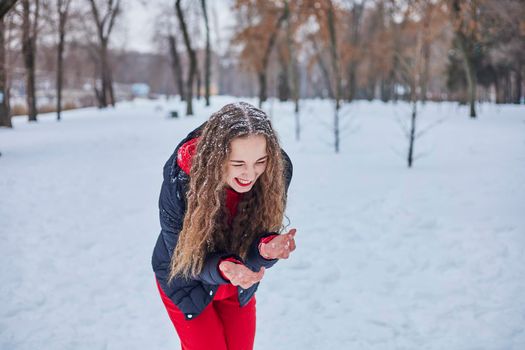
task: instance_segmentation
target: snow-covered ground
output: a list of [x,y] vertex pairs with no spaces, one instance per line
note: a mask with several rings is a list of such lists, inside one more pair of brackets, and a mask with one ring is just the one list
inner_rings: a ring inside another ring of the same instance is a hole
[[[329,102],[309,100],[302,103],[302,141],[295,141],[293,105],[271,101],[264,106],[270,112],[284,148],[294,161],[294,172],[287,211],[292,227],[297,227],[297,252],[268,271],[257,293],[257,349],[525,349],[525,107],[482,105],[478,120],[470,120],[465,109],[449,103],[425,105],[418,123],[422,129],[442,120],[417,141],[415,168],[408,170],[404,159],[407,143],[397,120],[408,121],[408,105],[358,102],[344,108],[341,154],[333,154],[331,129],[332,108]],[[0,130],[0,349],[179,349],[178,339],[158,295],[149,261],[159,230],[157,203],[163,164],[181,138],[232,98],[215,96],[212,107],[205,108],[202,101],[196,103],[196,117],[166,118],[169,109],[185,110],[177,101],[132,101],[108,110],[87,109],[63,113],[63,122],[55,123],[53,115],[41,116],[39,123],[29,124],[22,118],[14,119],[14,130]]]

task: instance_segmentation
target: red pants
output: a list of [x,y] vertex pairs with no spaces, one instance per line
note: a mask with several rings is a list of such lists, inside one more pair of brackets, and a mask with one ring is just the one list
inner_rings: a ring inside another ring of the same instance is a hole
[[231,285],[221,285],[211,303],[197,316],[191,320],[186,320],[183,314],[165,294],[157,281],[157,286],[164,304],[171,320],[174,325],[180,339],[182,350],[253,350],[256,324],[256,306],[255,295],[245,307],[240,307],[235,286]]

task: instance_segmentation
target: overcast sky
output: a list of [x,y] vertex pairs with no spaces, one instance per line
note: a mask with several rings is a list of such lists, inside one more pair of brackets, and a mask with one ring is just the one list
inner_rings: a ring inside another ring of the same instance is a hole
[[126,36],[126,45],[129,49],[144,52],[150,52],[154,50],[152,43],[153,25],[156,15],[156,11],[147,8],[149,7],[137,1],[124,0],[124,3],[130,3],[124,7],[123,16],[120,20],[124,21],[124,29]]
[[[161,8],[161,4],[167,2],[169,5],[175,2],[172,0],[160,0],[146,2],[142,0],[122,0],[123,10],[123,15],[121,18],[121,29],[114,39],[125,42],[126,49],[135,50],[141,52],[155,52],[155,44],[152,40],[154,28],[154,24]],[[230,10],[230,0],[208,0],[208,15],[210,21],[214,21],[212,12],[216,11],[219,24],[222,40],[227,38],[229,32],[227,28],[233,24],[234,20]],[[212,35],[214,35],[214,24],[210,23]],[[212,44],[217,41],[212,36]],[[174,8],[174,4],[169,7]]]

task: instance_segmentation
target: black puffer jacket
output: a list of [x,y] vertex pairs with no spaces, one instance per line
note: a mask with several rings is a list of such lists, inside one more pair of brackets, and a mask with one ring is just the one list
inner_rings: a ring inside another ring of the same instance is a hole
[[[179,148],[188,141],[199,136],[205,124],[191,132],[176,148],[173,154],[165,164],[163,173],[164,177],[159,200],[161,231],[153,251],[152,264],[156,277],[163,291],[185,315],[187,320],[192,319],[200,314],[212,300],[219,286],[230,282],[223,279],[218,269],[218,264],[222,258],[233,257],[241,261],[240,257],[224,252],[209,253],[206,258],[202,272],[194,279],[175,278],[171,284],[167,283],[171,258],[181,230],[186,209],[186,194],[189,183],[189,176],[177,165],[177,156]],[[258,246],[260,239],[276,233],[264,232],[251,244],[247,258],[243,263],[254,271],[258,271],[262,265],[267,269],[276,263],[278,259],[268,260],[259,255]],[[239,302],[241,306],[246,305],[254,294],[258,286],[258,283],[245,290],[237,286]],[[292,164],[287,154],[282,150],[285,166],[286,192],[290,183],[292,175]]]

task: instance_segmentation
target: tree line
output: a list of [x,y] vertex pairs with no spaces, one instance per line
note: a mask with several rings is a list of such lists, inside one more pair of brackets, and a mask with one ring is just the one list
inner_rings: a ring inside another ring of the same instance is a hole
[[[404,100],[417,102],[451,100],[469,104],[469,116],[476,117],[476,102],[482,100],[500,103],[523,103],[523,70],[525,54],[525,4],[518,0],[287,0],[232,0],[226,3],[234,22],[226,36],[219,28],[217,6],[206,1],[167,0],[146,4],[148,10],[159,12],[152,39],[158,51],[148,59],[162,61],[162,67],[170,71],[170,83],[161,83],[163,93],[176,94],[186,102],[186,114],[193,114],[193,101],[203,95],[207,105],[213,93],[227,94],[240,92],[256,94],[262,107],[269,95],[294,102],[296,115],[296,137],[300,137],[300,99],[307,97],[324,97],[334,101],[334,143],[337,152],[339,141],[339,122],[341,106],[356,99]],[[55,108],[59,121],[63,107],[62,90],[72,85],[75,79],[89,81],[94,102],[101,108],[115,105],[117,99],[114,84],[131,78],[124,75],[127,53],[112,46],[112,36],[126,10],[121,0],[0,0],[0,125],[11,127],[10,92],[18,77],[23,77],[28,120],[37,120],[38,72],[50,61],[46,70],[54,72]]]

